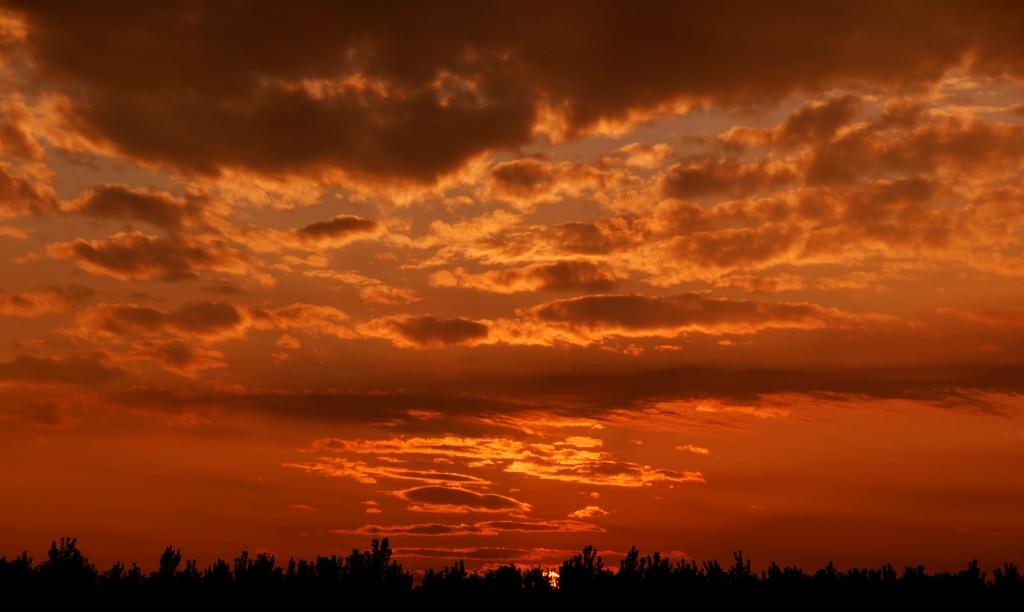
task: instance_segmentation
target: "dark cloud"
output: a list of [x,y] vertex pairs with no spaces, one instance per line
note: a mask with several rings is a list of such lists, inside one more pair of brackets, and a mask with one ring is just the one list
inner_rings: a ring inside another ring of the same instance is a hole
[[830,140],[841,126],[849,122],[855,115],[862,100],[855,96],[848,95],[841,97],[807,104],[790,114],[779,127],[777,139],[783,143],[794,142],[800,143],[809,142],[822,142]]
[[[537,280],[541,289],[560,291],[596,291],[609,289],[614,285],[616,278],[594,263],[582,261],[564,261],[551,264],[542,264],[528,268],[520,273]],[[513,276],[520,271],[512,271]]]
[[152,236],[137,232],[120,232],[102,240],[78,240],[50,245],[47,250],[50,255],[57,258],[71,260],[86,271],[124,280],[160,280],[173,281],[194,278],[206,269],[238,274],[248,269],[246,257],[240,252],[218,241],[205,241],[185,236]]
[[361,238],[369,237],[377,233],[380,229],[380,224],[373,220],[351,215],[340,215],[328,221],[315,223],[296,230],[296,233],[302,240],[336,246],[340,246]]
[[970,53],[976,74],[1022,73],[1019,5],[952,1],[937,10],[927,2],[863,2],[838,6],[804,2],[783,5],[656,2],[641,8],[625,4],[506,2],[470,8],[461,5],[406,7],[401,11],[347,4],[294,6],[284,15],[271,1],[249,4],[241,20],[236,7],[215,2],[150,5],[118,1],[91,5],[12,2],[25,21],[36,81],[44,92],[69,94],[64,118],[75,133],[139,159],[211,175],[231,167],[271,174],[339,169],[352,174],[429,181],[483,152],[528,143],[541,116],[547,130],[571,137],[606,122],[661,112],[677,103],[760,104],[797,90],[819,90],[851,81],[905,86],[934,81]]
[[764,161],[754,164],[745,164],[733,159],[697,159],[674,165],[670,167],[663,179],[662,190],[665,196],[684,199],[723,195],[734,197],[739,197],[762,191],[773,191],[793,181],[797,176],[792,169],[785,167],[775,167]]
[[561,398],[571,398],[584,414],[594,416],[623,407],[640,408],[662,401],[697,399],[719,399],[738,402],[752,402],[771,395],[804,394],[836,401],[857,401],[861,399],[904,399],[948,407],[997,412],[1001,410],[998,400],[992,400],[987,394],[1024,394],[1024,364],[976,364],[960,363],[934,366],[846,367],[779,367],[709,366],[693,365],[621,372],[607,371],[570,372],[530,377],[518,376],[480,381],[463,381],[461,387],[465,392],[511,394],[560,410],[575,411],[572,406],[562,403]]
[[20,355],[9,361],[0,363],[0,381],[46,384],[50,383],[76,385],[88,385],[105,383],[123,376],[123,371],[118,368],[107,365],[102,357],[94,355],[84,356],[74,356],[63,358],[42,358]]
[[388,423],[406,429],[440,426],[447,426],[446,422],[422,421],[409,416],[411,409],[438,411],[449,417],[468,415],[494,414],[522,409],[523,405],[515,397],[495,398],[483,393],[468,395],[457,389],[401,391],[383,392],[379,390],[342,392],[330,390],[253,390],[240,393],[228,393],[209,390],[169,389],[153,387],[139,387],[108,395],[105,399],[112,404],[131,409],[150,410],[173,413],[185,410],[215,410],[225,407],[253,411],[280,418],[305,420],[326,423]]
[[222,367],[226,365],[219,351],[203,347],[198,343],[175,339],[159,341],[143,341],[133,344],[131,356],[135,358],[151,360],[156,362],[166,369],[187,376],[193,376],[205,369]]
[[8,294],[0,290],[0,315],[30,317],[63,312],[72,306],[87,299],[95,294],[91,288],[76,285],[72,285],[65,287],[49,287],[37,290],[12,294]]
[[503,195],[515,198],[527,199],[546,192],[555,179],[555,175],[550,164],[541,160],[529,158],[525,158],[497,164],[490,170],[496,192]]
[[185,198],[175,198],[170,194],[163,192],[139,189],[121,185],[103,185],[94,187],[66,205],[66,210],[85,216],[123,221],[139,221],[164,229],[179,229],[185,220],[198,214],[203,198],[191,194]]
[[244,322],[243,314],[232,304],[216,302],[188,303],[174,310],[163,310],[153,307],[130,304],[99,304],[83,315],[83,324],[88,328],[117,334],[166,332],[189,335],[218,335],[232,332],[240,328]]
[[[390,392],[257,390],[241,392],[140,387],[104,394],[105,404],[129,409],[175,414],[186,411],[252,411],[275,418],[323,423],[386,423],[400,431],[443,433],[452,429],[451,419],[459,419],[459,431],[465,435],[493,432],[494,428],[474,418],[513,415],[542,408],[550,414],[601,419],[614,410],[636,410],[664,400],[719,399],[729,402],[753,402],[770,395],[803,394],[841,402],[868,399],[907,399],[941,406],[995,412],[1002,410],[992,394],[1024,394],[1024,366],[1017,364],[973,364],[963,363],[925,367],[752,367],[740,365],[703,366],[697,365],[623,371],[607,369],[569,369],[544,375],[462,378],[455,382],[434,381],[429,387]],[[425,422],[409,417],[410,409],[439,411],[444,418]]]
[[1024,155],[1024,125],[1000,123],[975,118],[967,119],[957,117],[931,118],[900,105],[888,107],[879,115],[832,140],[814,147],[805,172],[807,184],[832,186],[852,183],[865,176],[881,178],[895,178],[930,174],[943,168],[956,172],[990,173],[1000,168],[1017,170]]
[[462,318],[443,318],[427,315],[423,316],[411,316],[393,317],[372,321],[362,328],[368,334],[388,338],[401,345],[409,345],[422,348],[441,347],[462,344],[487,338],[489,331],[485,324]]

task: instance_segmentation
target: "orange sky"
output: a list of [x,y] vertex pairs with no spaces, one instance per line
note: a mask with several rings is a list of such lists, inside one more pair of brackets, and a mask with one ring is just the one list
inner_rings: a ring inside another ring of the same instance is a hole
[[0,554],[43,553],[51,538],[72,534],[96,562],[136,561],[148,568],[169,542],[204,564],[246,548],[289,556],[343,552],[386,534],[405,565],[420,569],[463,557],[474,567],[509,561],[550,564],[591,543],[612,559],[631,546],[705,560],[741,549],[757,563],[837,564],[924,563],[936,569],[1024,560],[1024,284],[1024,42],[1021,8],[962,2],[777,7],[583,2],[411,5],[384,12],[374,4],[40,3],[0,1],[0,267]]

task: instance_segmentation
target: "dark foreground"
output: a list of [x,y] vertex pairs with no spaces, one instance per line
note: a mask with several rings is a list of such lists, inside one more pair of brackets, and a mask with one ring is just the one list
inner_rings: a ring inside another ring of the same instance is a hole
[[779,602],[829,607],[915,605],[928,603],[1024,609],[1024,579],[1015,565],[1005,564],[988,575],[974,561],[957,573],[929,573],[922,567],[837,570],[832,564],[812,572],[771,564],[768,569],[756,574],[739,552],[732,563],[671,561],[656,554],[642,557],[634,548],[613,572],[590,547],[560,564],[557,580],[542,569],[507,565],[481,573],[467,573],[461,561],[439,571],[429,570],[415,586],[413,575],[392,559],[388,540],[374,540],[369,551],[353,550],[349,556],[319,556],[313,561],[291,559],[282,567],[272,555],[243,553],[231,563],[220,560],[202,569],[193,561],[184,561],[180,552],[169,546],[160,557],[158,571],[145,573],[137,566],[116,565],[105,571],[97,570],[79,550],[74,539],[64,538],[52,543],[46,560],[36,565],[26,553],[12,559],[0,558],[0,601],[100,603],[147,607],[233,605],[314,605],[348,609],[354,602],[429,603],[442,604],[464,602],[503,607],[513,604],[536,605],[570,605],[575,602],[601,603],[658,600],[675,609],[711,604]]

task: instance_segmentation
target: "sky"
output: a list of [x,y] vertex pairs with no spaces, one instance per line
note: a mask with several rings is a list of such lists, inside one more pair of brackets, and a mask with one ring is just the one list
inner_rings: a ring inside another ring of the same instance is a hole
[[366,546],[386,536],[405,567],[422,570],[465,558],[469,568],[515,563],[550,566],[591,543],[611,563],[632,546],[681,558],[728,560],[736,549],[762,567],[771,560],[808,567],[923,563],[934,570],[1024,560],[1024,182],[1024,15],[1020,6],[988,2],[730,3],[509,2],[443,3],[0,2],[0,514],[0,555],[44,555],[50,540],[69,534],[101,566],[119,560],[151,567],[168,543],[204,564],[246,550],[307,558]]

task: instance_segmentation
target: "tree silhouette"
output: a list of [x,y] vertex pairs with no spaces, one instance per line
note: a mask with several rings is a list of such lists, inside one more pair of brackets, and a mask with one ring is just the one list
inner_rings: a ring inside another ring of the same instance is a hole
[[457,601],[480,605],[563,605],[668,601],[669,597],[695,607],[727,604],[764,605],[805,605],[826,608],[854,605],[942,605],[1020,607],[1024,602],[1024,578],[1016,565],[1005,563],[988,575],[974,559],[962,571],[930,573],[922,565],[906,566],[901,573],[892,566],[839,570],[833,563],[809,573],[797,567],[781,567],[773,561],[761,573],[753,572],[751,560],[734,551],[733,562],[727,569],[717,561],[672,560],[657,553],[645,556],[632,546],[613,571],[605,566],[595,547],[588,546],[559,565],[559,585],[553,586],[544,567],[525,568],[512,563],[481,571],[468,572],[462,559],[438,570],[427,570],[419,584],[414,586],[413,576],[394,559],[389,539],[373,539],[368,550],[353,549],[348,556],[317,556],[313,561],[290,559],[283,568],[271,553],[244,551],[230,563],[219,559],[202,571],[195,560],[184,560],[181,550],[168,545],[160,555],[156,570],[146,575],[138,566],[116,563],[101,573],[84,556],[73,537],[52,541],[45,561],[35,566],[26,552],[9,560],[0,556],[0,592],[9,601],[31,598],[36,601],[60,601],[139,608],[198,605],[251,606],[345,606],[355,601],[380,602],[401,600],[440,606]]

